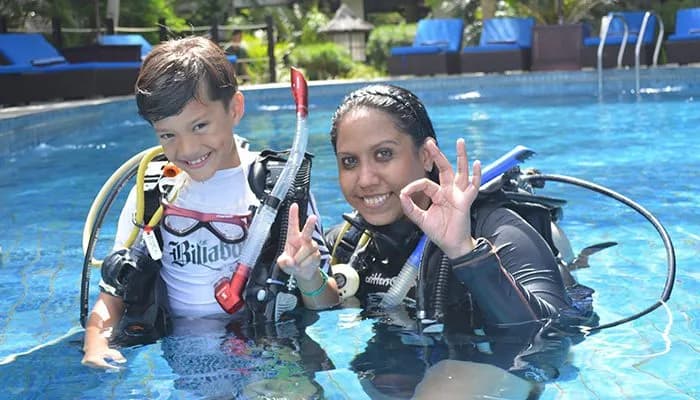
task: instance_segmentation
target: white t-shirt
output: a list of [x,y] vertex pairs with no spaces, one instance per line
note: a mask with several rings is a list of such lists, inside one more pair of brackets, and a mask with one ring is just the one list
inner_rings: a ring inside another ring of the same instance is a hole
[[[243,243],[233,244],[223,243],[207,229],[200,229],[184,237],[176,236],[161,228],[163,242],[161,275],[167,286],[170,306],[173,316],[198,317],[225,313],[214,297],[214,286],[223,277],[230,278],[236,267]],[[239,167],[217,171],[210,179],[200,182],[188,179],[180,190],[173,204],[179,207],[200,212],[243,215],[248,213],[251,205],[259,206],[259,201],[250,188],[247,179],[249,168],[257,155],[244,149],[238,148],[241,163]],[[115,241],[115,248],[122,248],[133,227],[132,220],[136,205],[136,193],[133,188],[121,213]],[[328,251],[322,239],[322,231],[319,222],[314,233],[314,237],[321,248],[324,269],[328,269]],[[308,214],[317,213],[313,199],[310,200]]]

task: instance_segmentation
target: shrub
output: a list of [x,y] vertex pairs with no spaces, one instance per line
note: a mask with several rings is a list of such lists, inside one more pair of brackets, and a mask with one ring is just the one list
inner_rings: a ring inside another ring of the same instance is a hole
[[290,53],[288,59],[290,64],[303,69],[307,78],[311,80],[320,80],[346,77],[353,68],[353,62],[347,49],[332,42],[297,45]]
[[389,57],[391,48],[397,46],[411,45],[415,36],[416,28],[416,24],[400,24],[398,25],[390,25],[376,26],[370,34],[367,45],[367,63],[379,71],[387,72],[387,61]]

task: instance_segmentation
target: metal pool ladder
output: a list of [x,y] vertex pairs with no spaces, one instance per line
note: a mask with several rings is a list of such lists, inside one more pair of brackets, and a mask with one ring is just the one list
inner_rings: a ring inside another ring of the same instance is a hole
[[[612,13],[603,18],[601,26],[601,40],[598,46],[597,53],[598,91],[598,97],[602,96],[603,80],[603,51],[609,31],[609,27],[613,19],[618,18],[622,21],[623,27],[623,36],[618,53],[617,64],[617,68],[621,68],[624,53],[629,33],[629,26],[621,13]],[[635,93],[639,96],[640,86],[640,72],[639,74],[641,45],[643,44],[643,38],[647,27],[649,18],[654,15],[659,23],[659,32],[654,50],[652,67],[657,67],[657,63],[664,32],[664,27],[662,19],[653,11],[646,11],[643,18],[637,37],[635,47]]]

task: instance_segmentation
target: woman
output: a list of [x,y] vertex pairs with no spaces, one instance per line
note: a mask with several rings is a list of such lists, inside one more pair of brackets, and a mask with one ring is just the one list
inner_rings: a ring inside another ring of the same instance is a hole
[[337,109],[332,119],[331,140],[337,159],[341,189],[347,201],[356,211],[352,224],[372,237],[367,244],[358,246],[336,227],[326,236],[334,247],[336,262],[350,262],[360,277],[357,297],[364,303],[374,294],[388,291],[409,255],[424,234],[429,240],[422,255],[422,271],[417,290],[411,290],[408,295],[416,299],[420,317],[444,322],[445,333],[473,333],[475,329],[483,329],[488,333],[504,329],[547,320],[572,307],[560,274],[554,254],[545,239],[517,213],[503,206],[475,207],[481,181],[481,164],[475,160],[470,178],[465,142],[461,139],[457,141],[457,171],[438,148],[434,129],[424,106],[414,94],[400,87],[382,84],[364,87],[349,94]]

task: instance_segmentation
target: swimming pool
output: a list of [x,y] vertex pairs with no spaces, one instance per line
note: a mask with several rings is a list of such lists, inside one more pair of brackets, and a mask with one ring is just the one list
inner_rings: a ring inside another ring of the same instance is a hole
[[[0,121],[0,219],[6,223],[0,234],[0,367],[4,397],[53,399],[132,398],[188,399],[224,392],[243,395],[267,390],[268,398],[302,398],[314,393],[328,399],[363,399],[373,393],[364,376],[350,371],[350,362],[373,340],[372,321],[358,320],[353,309],[319,313],[304,336],[295,326],[283,326],[256,339],[245,339],[246,335],[228,335],[220,347],[210,347],[217,333],[199,333],[125,351],[130,366],[121,373],[101,373],[80,366],[82,335],[78,320],[82,225],[91,200],[107,177],[130,155],[155,143],[148,126],[137,117],[131,99]],[[700,93],[700,70],[689,68],[642,71],[642,97],[629,93],[634,86],[633,71],[606,71],[605,92],[599,99],[595,72],[537,73],[522,75],[397,80],[426,101],[444,151],[453,159],[455,138],[466,137],[470,157],[491,161],[519,143],[538,151],[526,164],[546,172],[581,177],[611,188],[639,202],[658,217],[669,232],[677,249],[678,273],[670,304],[630,323],[595,334],[573,348],[563,375],[545,388],[543,399],[663,398],[684,399],[700,397],[700,382],[687,378],[700,367],[700,308],[696,299],[700,284],[697,259],[700,252],[700,214],[697,207],[700,189],[697,127],[700,123],[696,100]],[[613,240],[620,244],[590,258],[592,268],[578,272],[579,280],[596,289],[595,302],[603,323],[638,312],[658,299],[666,277],[664,249],[655,231],[641,216],[603,196],[550,182],[543,193],[568,199],[563,225],[576,251],[590,244]],[[362,84],[310,85],[310,151],[315,152],[313,187],[326,226],[336,224],[346,209],[335,179],[335,163],[327,136],[331,113],[344,94]],[[290,91],[285,87],[245,91],[247,113],[238,131],[254,146],[288,147],[295,124]],[[192,360],[178,358],[178,348],[201,354],[194,370]],[[107,223],[102,235],[107,238],[114,228]]]

